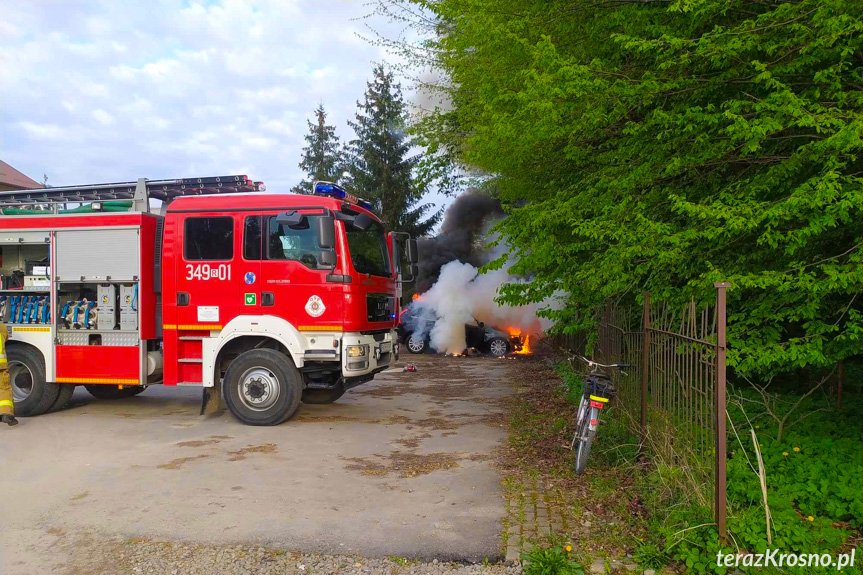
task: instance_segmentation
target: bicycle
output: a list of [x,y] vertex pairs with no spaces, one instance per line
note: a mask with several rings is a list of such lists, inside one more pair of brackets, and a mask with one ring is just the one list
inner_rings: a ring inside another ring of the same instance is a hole
[[622,370],[630,366],[626,364],[616,364],[604,365],[578,355],[592,369],[585,378],[584,388],[579,407],[573,439],[570,446],[572,451],[578,441],[578,444],[575,461],[575,473],[580,474],[584,472],[589,454],[596,435],[601,413],[614,397],[616,390],[609,376],[601,371],[600,368],[610,369],[615,368]]

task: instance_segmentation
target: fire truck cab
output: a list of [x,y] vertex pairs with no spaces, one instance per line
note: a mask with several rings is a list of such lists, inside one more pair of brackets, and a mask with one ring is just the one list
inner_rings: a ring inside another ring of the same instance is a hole
[[[9,327],[8,357],[17,413],[35,415],[64,407],[78,383],[99,398],[129,397],[154,384],[202,387],[205,407],[217,405],[220,395],[236,418],[253,426],[283,423],[301,403],[329,403],[391,365],[399,351],[395,333],[402,279],[400,264],[403,244],[412,277],[415,273],[416,244],[402,234],[388,233],[366,203],[329,182],[316,183],[316,195],[262,194],[263,185],[242,175],[188,180],[163,180],[0,193],[0,276],[0,317]],[[158,210],[151,208],[151,200],[162,201]]]

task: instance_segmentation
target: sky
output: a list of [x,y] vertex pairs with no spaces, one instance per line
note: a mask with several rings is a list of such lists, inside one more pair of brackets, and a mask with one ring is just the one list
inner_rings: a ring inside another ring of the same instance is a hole
[[[372,36],[369,26],[388,36],[400,34],[402,28],[372,15],[366,0],[229,0],[214,2],[167,0],[129,1],[61,0],[0,0],[0,158],[39,182],[46,174],[50,186],[165,178],[245,174],[266,183],[269,192],[286,192],[304,176],[298,167],[308,120],[317,104],[323,103],[343,143],[353,136],[346,123],[353,115],[375,62],[395,61],[392,55],[362,38]],[[428,199],[439,206],[446,204],[443,196],[431,195]],[[406,81],[406,99],[413,98]]]

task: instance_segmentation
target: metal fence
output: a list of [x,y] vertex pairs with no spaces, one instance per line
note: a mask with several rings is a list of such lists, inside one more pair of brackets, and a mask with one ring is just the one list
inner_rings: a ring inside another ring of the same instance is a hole
[[[600,363],[626,363],[633,366],[626,373],[615,376],[618,393],[615,401],[640,437],[642,449],[656,464],[678,469],[691,496],[703,503],[712,505],[721,538],[726,536],[726,340],[726,283],[716,283],[716,304],[698,307],[694,302],[681,308],[666,305],[652,306],[649,292],[644,295],[644,307],[640,311],[611,304],[604,306],[598,317],[594,355]],[[574,351],[569,340],[557,338],[555,343]]]

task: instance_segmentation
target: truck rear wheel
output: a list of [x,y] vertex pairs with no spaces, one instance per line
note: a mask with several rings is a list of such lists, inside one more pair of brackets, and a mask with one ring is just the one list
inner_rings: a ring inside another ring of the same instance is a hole
[[63,384],[59,385],[60,389],[56,400],[53,405],[49,408],[48,412],[54,412],[63,409],[70,401],[76,387],[74,384]]
[[302,393],[302,402],[308,404],[330,404],[334,402],[344,395],[345,391],[344,387],[342,385],[338,385],[331,389],[305,389]]
[[94,397],[98,399],[110,400],[123,399],[137,395],[144,391],[145,387],[141,386],[125,386],[121,389],[116,385],[108,385],[95,384],[84,386],[87,391]]
[[231,363],[224,378],[222,394],[229,409],[241,422],[250,425],[277,425],[285,421],[295,413],[301,400],[303,383],[300,373],[289,359],[283,354],[273,349],[254,349],[240,354]]
[[15,345],[8,348],[7,355],[9,375],[12,386],[15,414],[22,416],[33,416],[45,413],[52,408],[58,397],[61,385],[54,383],[46,382],[45,367],[44,359],[39,351],[26,345]]

